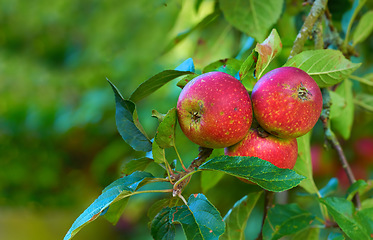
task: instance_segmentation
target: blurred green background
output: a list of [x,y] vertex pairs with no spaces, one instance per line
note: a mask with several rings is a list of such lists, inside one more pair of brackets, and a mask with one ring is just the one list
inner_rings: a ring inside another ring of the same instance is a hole
[[[142,156],[127,145],[116,131],[114,95],[105,78],[110,79],[118,88],[124,97],[128,97],[139,84],[162,70],[175,68],[187,58],[192,57],[197,69],[219,59],[238,56],[242,58],[248,55],[250,46],[242,51],[248,37],[233,28],[221,15],[207,27],[194,30],[187,38],[168,51],[163,51],[177,34],[188,30],[214,11],[215,1],[203,0],[197,12],[194,5],[200,1],[174,0],[141,0],[133,1],[63,0],[7,1],[1,0],[0,5],[0,239],[61,239],[81,212],[97,197],[105,186],[120,176],[120,166],[126,161]],[[151,205],[145,201],[149,196],[130,199],[124,217],[115,228],[101,218],[76,235],[76,239],[147,239],[151,238],[146,225],[137,222],[146,223],[146,209]],[[175,105],[180,91],[175,80],[149,97],[137,104],[140,120],[150,136],[154,136],[158,121],[150,117],[152,108],[164,113]],[[283,53],[270,67],[280,66],[285,62],[299,27],[300,16],[304,15],[300,1],[289,1],[285,3],[287,11],[276,26],[284,44]],[[360,126],[347,144],[347,153],[353,156],[354,141],[362,136],[372,136],[371,114],[358,109],[356,125]],[[211,201],[220,208],[223,215],[246,191],[228,195],[218,191],[210,192]],[[362,55],[355,61],[364,61],[360,74],[372,73],[372,57],[373,41],[371,36],[360,49]],[[189,142],[182,134],[177,134],[180,153],[188,164],[197,154],[197,146]],[[237,189],[245,188],[244,184],[231,177],[225,177],[221,187],[231,188],[232,182]],[[191,185],[189,192],[201,191],[198,183]],[[336,9],[341,16],[351,5],[350,1],[345,1],[348,5],[343,9]],[[322,137],[316,136],[315,141],[322,142]]]

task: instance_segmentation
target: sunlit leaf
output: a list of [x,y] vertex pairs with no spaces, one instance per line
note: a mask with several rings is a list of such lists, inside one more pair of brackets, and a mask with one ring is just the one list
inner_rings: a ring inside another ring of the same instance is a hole
[[281,40],[276,30],[277,29],[273,29],[268,37],[261,43],[256,45],[255,50],[258,54],[258,59],[256,65],[256,79],[260,79],[263,74],[265,70],[273,59],[280,53],[282,49],[282,45]]
[[320,50],[314,50],[304,51],[298,54],[291,59],[286,62],[284,66],[290,66],[299,68],[308,73],[317,83],[321,87],[328,87],[337,84],[345,79],[361,65],[361,63],[353,63],[345,58],[341,52],[337,50],[327,49]]
[[256,64],[258,58],[258,54],[257,52],[253,50],[252,52],[243,63],[241,66],[239,73],[240,75],[240,79],[243,84],[248,91],[252,91],[254,86],[257,81],[257,78],[254,77],[254,73]]
[[171,208],[167,207],[162,210],[155,218],[152,224],[151,229],[152,236],[155,240],[162,239],[173,239],[169,237],[174,236],[175,232],[174,224],[178,223],[182,225],[185,235],[188,240],[197,239],[204,239],[209,240],[218,239],[220,235],[222,235],[225,229],[225,225],[218,211],[207,199],[203,194],[194,194],[189,197],[188,204]]
[[372,25],[373,19],[373,11],[369,11],[362,16],[356,28],[352,37],[353,44],[352,42],[352,44],[353,46],[360,42],[362,42],[372,33],[373,29],[373,23]]
[[153,159],[145,157],[141,157],[143,158],[135,159],[131,160],[127,162],[122,166],[122,171],[120,172],[124,175],[129,175],[136,171],[144,171],[148,165],[152,162],[153,162]]
[[222,59],[212,63],[203,68],[202,72],[204,73],[209,72],[215,71],[224,72],[231,75],[231,76],[235,77],[238,72],[240,69],[242,62],[243,61],[236,59],[232,58],[228,58],[226,59]]
[[300,185],[303,188],[309,193],[312,194],[317,194],[318,192],[318,188],[317,188],[313,179],[312,164],[311,160],[310,139],[312,133],[310,132],[305,135],[298,138],[297,137],[298,149],[298,157],[295,165],[293,169],[296,172],[301,175],[306,177],[306,179],[301,182]]
[[134,103],[128,100],[124,100],[121,95],[117,88],[108,80],[115,94],[116,110],[115,119],[116,117],[116,123],[118,131],[122,137],[134,150],[147,152],[151,150],[151,143],[144,133],[141,131],[142,127],[138,128],[140,125],[138,121],[136,108]]
[[177,118],[177,113],[176,108],[172,108],[164,117],[162,121],[159,125],[155,136],[155,142],[162,148],[166,148],[173,147],[175,144],[175,130]]
[[261,0],[219,0],[220,7],[227,21],[235,27],[246,34],[255,38],[259,42],[264,40],[270,28],[276,23],[280,16],[282,12],[283,4],[283,0],[268,0],[264,2]]
[[346,199],[350,201],[351,201],[354,195],[360,190],[364,188],[369,185],[364,181],[365,180],[360,179],[358,180],[349,186],[349,187],[346,194],[347,195]]
[[269,210],[263,228],[263,240],[275,240],[285,236],[293,234],[310,227],[315,218],[310,212],[300,209],[297,204],[290,204],[286,205],[276,205]]
[[350,136],[353,122],[354,118],[354,109],[353,98],[352,83],[350,80],[346,79],[338,87],[336,91],[336,93],[344,98],[345,100],[344,106],[341,111],[339,116],[335,117],[334,115],[331,119],[331,126],[334,131],[339,133],[343,138],[347,140]]
[[153,155],[154,162],[159,164],[161,163],[165,163],[166,159],[165,152],[166,151],[162,148],[154,141],[152,145],[152,157]]
[[200,169],[220,171],[238,177],[247,179],[270,191],[278,192],[290,189],[298,185],[305,177],[298,174],[294,171],[289,169],[285,169],[279,168],[267,161],[260,159],[256,157],[228,156],[220,156],[207,161],[198,168]]
[[323,198],[319,199],[321,203],[325,204],[328,210],[331,215],[345,234],[352,239],[356,240],[363,239],[369,239],[369,235],[367,233],[365,228],[358,222],[354,219],[355,208],[352,202],[347,200],[343,198],[333,197],[329,197],[327,198]]
[[227,240],[245,240],[245,230],[247,222],[253,210],[259,199],[262,194],[262,191],[250,193],[242,198],[234,204],[233,208],[229,210],[227,214],[225,215],[224,220],[226,224],[226,230],[220,239]]
[[329,91],[329,93],[331,100],[332,104],[330,108],[330,112],[329,117],[331,119],[335,118],[341,115],[343,111],[347,104],[345,98],[333,91]]
[[[115,181],[105,188],[100,196],[79,216],[73,224],[66,235],[65,234],[64,240],[70,239],[82,228],[89,223],[93,221],[101,215],[105,214],[108,208],[114,203],[118,201],[127,197],[131,196],[141,184],[141,182],[148,178],[153,178],[152,174],[145,172],[136,172],[130,175],[119,179]],[[116,210],[118,210],[118,206],[116,206]]]
[[148,96],[157,90],[170,81],[178,77],[188,74],[193,73],[189,71],[166,70],[165,70],[155,75],[144,82],[133,92],[129,99],[133,102],[136,102]]

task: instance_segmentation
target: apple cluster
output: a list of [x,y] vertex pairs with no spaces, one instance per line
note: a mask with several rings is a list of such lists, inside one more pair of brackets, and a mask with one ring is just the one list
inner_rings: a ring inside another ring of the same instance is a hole
[[231,156],[250,156],[257,157],[270,162],[280,168],[293,168],[297,159],[298,151],[296,138],[302,136],[311,130],[319,118],[322,108],[322,97],[320,89],[314,80],[303,70],[293,67],[281,67],[267,73],[256,83],[250,96],[246,89],[240,81],[228,74],[221,72],[210,72],[201,75],[188,82],[181,92],[177,104],[178,119],[181,129],[190,140],[203,147],[212,148],[225,148],[225,154]]

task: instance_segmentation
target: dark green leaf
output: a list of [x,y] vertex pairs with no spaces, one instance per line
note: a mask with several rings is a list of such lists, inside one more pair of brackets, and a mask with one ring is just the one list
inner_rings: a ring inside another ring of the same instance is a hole
[[235,27],[246,34],[255,38],[259,42],[264,40],[270,28],[276,23],[280,16],[282,12],[283,4],[283,0],[268,0],[264,2],[261,0],[219,0],[220,6],[226,20]]
[[226,230],[220,239],[228,240],[232,239],[233,240],[245,240],[245,229],[249,218],[262,193],[262,191],[258,192],[254,192],[247,195],[242,198],[234,204],[233,208],[229,210],[227,214],[225,215],[224,220],[226,224]]
[[257,60],[258,56],[258,54],[257,52],[253,50],[252,52],[243,63],[240,68],[239,75],[240,73],[240,79],[243,84],[248,91],[252,91],[254,86],[257,81],[258,80],[254,77],[254,73]]
[[360,20],[356,28],[352,37],[352,42],[353,40],[352,46],[355,46],[357,43],[362,42],[370,35],[373,30],[373,23],[372,25],[373,19],[373,11],[368,11],[370,12],[365,13]]
[[273,29],[268,37],[261,44],[257,43],[255,50],[258,54],[258,59],[256,65],[256,79],[260,79],[263,74],[265,70],[274,58],[280,53],[282,49],[282,45],[281,40],[276,30],[274,29]]
[[192,58],[189,58],[186,60],[177,67],[176,66],[175,70],[180,71],[188,71],[193,73],[195,72],[195,68],[194,63]]
[[224,175],[225,174],[221,172],[209,171],[203,171],[201,175],[201,185],[203,192],[207,192],[207,191],[215,186],[221,179]]
[[225,229],[225,225],[218,211],[207,199],[203,194],[194,194],[189,197],[188,204],[172,208],[166,207],[157,215],[152,224],[151,231],[153,238],[157,240],[160,239],[172,239],[170,238],[163,238],[164,235],[171,236],[174,234],[174,228],[173,224],[180,223],[188,240],[195,239],[204,239],[208,240],[217,239],[222,235]]
[[170,81],[178,77],[188,74],[192,73],[188,71],[167,70],[165,70],[155,75],[144,82],[133,92],[129,99],[130,100],[134,102],[136,102],[148,96],[157,90]]
[[174,47],[184,39],[190,34],[194,31],[198,29],[203,29],[215,20],[220,16],[220,12],[218,11],[216,11],[212,13],[204,18],[203,20],[193,27],[183,32],[178,34],[178,36],[173,39],[167,46],[164,51],[164,53],[168,52],[170,50]]
[[[64,240],[71,239],[80,229],[100,216],[105,214],[105,210],[109,209],[112,204],[120,200],[132,195],[145,179],[154,177],[151,174],[146,172],[136,172],[130,175],[119,179],[115,181],[105,188],[100,196],[79,216],[73,224],[66,235],[65,234]],[[114,207],[118,210],[118,204]]]
[[113,90],[115,95],[116,107],[116,113],[115,117],[116,119],[116,123],[118,131],[122,137],[134,150],[147,152],[151,150],[151,143],[144,133],[140,124],[138,120],[136,108],[134,103],[128,100],[124,100],[121,95],[117,88],[108,80]]
[[306,179],[301,182],[300,185],[303,188],[309,193],[312,194],[318,194],[318,189],[315,184],[313,177],[312,166],[311,157],[310,142],[311,132],[310,132],[305,135],[301,137],[297,138],[298,148],[298,156],[297,161],[293,169],[297,173],[306,177]]
[[354,118],[354,110],[353,97],[352,84],[350,80],[347,79],[342,82],[343,83],[337,87],[336,93],[341,96],[345,99],[344,105],[340,113],[340,115],[335,117],[331,118],[331,126],[334,131],[339,133],[343,138],[347,140],[350,137],[351,133],[352,126]]
[[290,66],[299,68],[308,73],[317,83],[321,87],[328,87],[336,84],[342,81],[351,75],[362,63],[353,63],[345,58],[341,52],[337,50],[327,49],[323,49],[321,50],[314,50],[304,51],[294,57],[286,62],[284,66]]
[[193,73],[191,74],[189,74],[183,77],[177,84],[177,86],[183,89],[187,83],[196,77],[200,75]]
[[180,198],[176,197],[170,197],[172,198],[167,198],[161,199],[155,202],[149,209],[147,215],[151,221],[152,220],[153,220],[158,213],[164,208],[168,207],[171,208],[176,206],[180,204],[177,203],[181,202]]
[[346,240],[344,235],[342,233],[338,232],[333,232],[328,235],[328,240]]
[[346,199],[350,201],[351,201],[354,195],[360,190],[364,188],[369,185],[364,181],[365,180],[360,179],[358,180],[352,184],[350,186],[347,191],[346,195],[347,195]]
[[329,196],[337,191],[338,187],[338,179],[336,178],[331,178],[327,184],[326,186],[321,189],[320,188],[319,194],[320,192],[321,197],[325,197]]
[[171,208],[167,207],[161,210],[156,216],[152,222],[151,229],[151,235],[153,236],[154,240],[174,240],[175,238],[175,226],[172,224],[173,220],[173,216],[169,213],[171,213]]
[[305,177],[298,174],[294,171],[289,169],[282,169],[275,166],[271,163],[267,161],[260,159],[256,157],[228,156],[219,156],[208,161],[200,166],[199,169],[213,170],[218,171],[224,172],[231,175],[247,179],[270,191],[278,192],[287,190],[296,186],[302,181]]
[[160,147],[164,149],[166,148],[173,147],[175,144],[175,130],[177,118],[177,113],[176,108],[172,108],[164,117],[164,118],[157,128],[157,132],[155,136],[155,141]]
[[235,77],[238,72],[239,71],[242,64],[242,61],[237,59],[231,58],[225,58],[227,59],[222,59],[212,63],[203,68],[202,72],[205,73],[215,71],[224,72],[231,75],[231,76]]
[[352,202],[347,200],[343,198],[331,197],[326,198],[322,198],[318,200],[327,206],[328,211],[332,216],[344,233],[349,237],[354,240],[369,239],[369,235],[366,232],[364,227],[360,223],[355,220],[354,215],[354,207]]
[[310,212],[300,209],[297,204],[290,204],[286,205],[276,205],[268,211],[267,217],[264,224],[263,229],[263,240],[275,240],[280,238],[284,236],[290,235],[296,233],[309,227],[314,220],[315,216],[313,216]]
[[131,160],[127,162],[122,166],[122,171],[120,172],[124,175],[128,175],[131,174],[136,171],[144,171],[148,165],[152,162],[153,162],[153,159],[145,157],[141,157],[143,158],[135,159]]

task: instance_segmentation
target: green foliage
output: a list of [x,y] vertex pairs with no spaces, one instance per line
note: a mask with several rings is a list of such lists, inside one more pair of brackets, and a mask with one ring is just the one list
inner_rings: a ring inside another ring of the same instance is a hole
[[228,174],[249,180],[256,183],[265,189],[269,191],[279,192],[287,190],[292,188],[298,185],[305,177],[304,177],[289,169],[282,169],[275,166],[271,163],[267,161],[260,159],[256,157],[224,156],[220,156],[210,160],[199,167],[199,169],[204,170],[212,170],[224,172]]
[[194,194],[189,197],[188,204],[177,207],[169,208],[165,208],[154,218],[151,229],[153,238],[157,240],[160,239],[173,239],[175,229],[173,224],[178,223],[182,225],[185,234],[188,240],[195,239],[217,239],[224,233],[225,225],[218,211],[207,199],[203,194]]
[[290,66],[299,68],[303,70],[309,74],[317,83],[321,87],[328,87],[336,84],[342,81],[350,76],[361,64],[352,63],[352,62],[346,59],[340,51],[328,49],[321,50],[314,50],[304,51],[288,61],[286,63],[284,66]]

